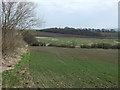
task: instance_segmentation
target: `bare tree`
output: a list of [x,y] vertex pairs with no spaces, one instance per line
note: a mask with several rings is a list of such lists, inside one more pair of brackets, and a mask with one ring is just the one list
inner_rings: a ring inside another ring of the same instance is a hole
[[20,32],[18,33],[17,31],[17,34],[15,30],[16,30],[20,29],[18,30],[30,29],[35,26],[41,26],[41,21],[37,18],[35,18],[35,13],[34,11],[35,7],[34,3],[30,2],[12,2],[2,1],[2,36],[3,36],[2,38],[3,42],[2,47],[3,45],[3,50],[2,48],[3,53],[6,51],[10,50],[14,50],[15,46],[16,48],[16,42],[19,40],[16,40],[18,36],[18,34],[20,34]]
[[4,28],[15,29],[23,29],[30,28],[35,25],[40,25],[41,23],[38,24],[37,19],[38,21],[38,17],[36,20],[35,15],[35,11],[34,13],[35,6],[33,2],[2,2],[2,26],[4,30]]

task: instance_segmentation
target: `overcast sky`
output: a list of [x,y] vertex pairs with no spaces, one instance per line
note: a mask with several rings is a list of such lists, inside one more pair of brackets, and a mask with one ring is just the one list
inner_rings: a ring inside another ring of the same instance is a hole
[[69,26],[67,27],[84,28],[117,28],[118,26],[118,1],[120,0],[33,0],[36,1],[37,7],[37,13],[38,17],[42,18],[45,22],[45,23],[42,27],[42,28],[59,27],[64,27]]

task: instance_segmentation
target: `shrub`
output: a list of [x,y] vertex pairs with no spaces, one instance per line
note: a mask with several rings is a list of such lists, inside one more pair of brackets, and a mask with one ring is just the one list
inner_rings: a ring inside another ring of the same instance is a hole
[[91,48],[99,48],[97,47],[101,48],[103,48],[97,45],[99,44],[93,44],[92,43]]
[[56,45],[52,43],[51,43],[47,46],[54,46],[52,47],[58,46]]
[[82,45],[79,47],[84,48],[96,48],[109,49],[120,49],[120,44],[113,45],[106,43],[97,43],[95,44],[90,45],[92,46],[88,45]]
[[65,44],[59,44],[61,45],[57,45],[57,47],[61,47],[70,48],[75,48],[75,46],[70,44],[69,45]]
[[79,47],[84,48],[88,48],[88,49],[92,47],[89,45],[82,45]]
[[112,47],[112,45],[111,44],[103,43],[99,43],[97,44],[93,44],[92,43],[91,48],[99,48],[108,49]]
[[23,42],[22,31],[18,30],[13,30],[3,29],[2,32],[2,52],[3,56],[6,55],[10,55],[14,53],[17,48],[22,47],[25,45],[24,40]]
[[60,45],[50,43],[48,46],[58,47],[71,48],[75,48],[75,46],[64,44],[58,44]]
[[28,45],[33,46],[39,46],[40,44],[35,37],[30,31],[26,31],[25,33],[24,31],[23,38],[24,40]]
[[114,45],[113,44],[112,49],[120,49],[120,42],[119,44]]
[[111,44],[103,43],[101,44],[103,49],[109,49],[113,46]]

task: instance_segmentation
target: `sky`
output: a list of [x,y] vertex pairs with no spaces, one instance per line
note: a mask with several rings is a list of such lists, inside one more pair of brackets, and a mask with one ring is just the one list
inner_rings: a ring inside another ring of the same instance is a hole
[[120,0],[33,0],[36,4],[36,15],[42,19],[44,21],[42,27],[40,28],[45,28],[60,27],[62,28],[65,27],[84,28],[117,28],[118,26],[118,1]]

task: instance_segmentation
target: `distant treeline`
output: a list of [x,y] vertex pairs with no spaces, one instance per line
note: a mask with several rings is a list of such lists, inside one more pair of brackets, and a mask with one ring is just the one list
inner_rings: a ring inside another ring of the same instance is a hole
[[55,33],[68,34],[81,35],[94,36],[102,36],[101,33],[113,33],[118,32],[113,29],[97,29],[91,28],[93,29],[89,28],[80,28],[76,29],[74,28],[66,27],[64,28],[49,28],[40,30],[40,31],[47,32]]

